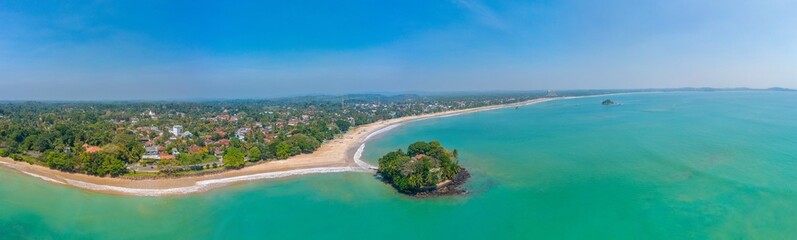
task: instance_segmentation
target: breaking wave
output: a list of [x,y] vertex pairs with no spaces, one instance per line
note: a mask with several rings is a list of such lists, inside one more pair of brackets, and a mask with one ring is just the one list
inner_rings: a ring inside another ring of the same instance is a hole
[[192,186],[163,189],[150,189],[132,188],[113,186],[95,184],[76,180],[66,179],[67,183],[80,188],[97,191],[109,191],[130,194],[140,196],[153,196],[176,195],[205,191],[216,187],[226,185],[231,183],[264,179],[281,178],[291,176],[312,174],[325,173],[350,172],[358,172],[363,170],[359,168],[349,167],[324,167],[318,168],[302,169],[246,175],[219,179],[215,179],[199,181]]

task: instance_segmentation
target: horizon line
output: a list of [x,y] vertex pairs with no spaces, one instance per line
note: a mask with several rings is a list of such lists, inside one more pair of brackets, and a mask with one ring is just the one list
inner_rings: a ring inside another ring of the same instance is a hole
[[618,88],[596,89],[545,89],[517,90],[494,90],[472,91],[468,90],[458,91],[400,91],[392,92],[388,91],[382,92],[378,91],[370,92],[356,92],[337,94],[313,93],[291,95],[270,97],[246,97],[240,98],[218,97],[211,97],[205,98],[201,97],[191,98],[163,98],[141,99],[53,99],[45,100],[23,99],[0,99],[0,103],[38,102],[41,103],[93,103],[97,102],[112,103],[137,102],[205,102],[246,101],[276,101],[289,100],[293,98],[314,97],[343,97],[355,95],[376,95],[389,97],[405,95],[432,96],[440,96],[462,94],[476,95],[481,94],[505,94],[556,91],[660,91],[797,91],[796,89],[781,87],[758,88],[742,87],[675,87],[671,88]]

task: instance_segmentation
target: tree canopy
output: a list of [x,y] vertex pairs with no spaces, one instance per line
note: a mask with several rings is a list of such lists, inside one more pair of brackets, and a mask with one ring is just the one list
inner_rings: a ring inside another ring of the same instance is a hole
[[244,153],[240,150],[238,148],[232,147],[226,150],[223,157],[223,162],[225,167],[228,168],[240,168],[244,166],[245,162],[244,157]]
[[419,192],[433,187],[446,180],[451,180],[456,176],[460,169],[455,154],[447,150],[437,141],[430,142],[418,142],[414,143],[409,146],[406,154],[400,149],[386,154],[378,160],[379,164],[378,172],[382,177],[399,191],[408,193]]
[[248,154],[247,154],[250,159],[250,161],[257,161],[261,160],[262,154],[259,148],[257,147],[252,147],[248,152]]

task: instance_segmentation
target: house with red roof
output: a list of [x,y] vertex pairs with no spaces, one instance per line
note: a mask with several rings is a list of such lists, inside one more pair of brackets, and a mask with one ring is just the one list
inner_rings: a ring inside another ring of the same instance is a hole
[[101,147],[95,146],[91,146],[87,144],[83,144],[83,148],[85,149],[85,152],[90,153],[96,153],[101,151],[102,149]]

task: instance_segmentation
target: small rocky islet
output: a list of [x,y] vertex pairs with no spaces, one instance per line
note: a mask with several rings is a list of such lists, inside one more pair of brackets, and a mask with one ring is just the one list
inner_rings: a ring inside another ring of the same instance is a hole
[[605,99],[607,100],[604,100],[601,104],[606,106],[613,105],[617,105],[619,104],[610,99]]
[[388,153],[379,159],[378,177],[395,188],[398,192],[416,197],[426,197],[463,194],[467,192],[459,187],[466,182],[470,175],[466,169],[460,166],[457,160],[458,155],[457,150],[448,151],[438,141],[426,142],[420,141],[409,145],[406,152],[401,149]]

